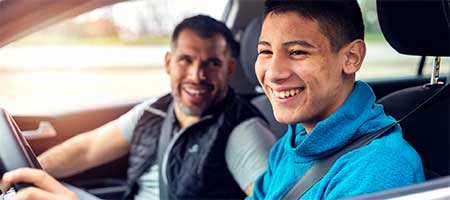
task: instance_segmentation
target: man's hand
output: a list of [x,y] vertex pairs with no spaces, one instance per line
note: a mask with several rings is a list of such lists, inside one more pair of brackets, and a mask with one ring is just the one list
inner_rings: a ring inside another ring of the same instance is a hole
[[11,171],[4,174],[2,180],[2,185],[9,185],[20,182],[32,184],[37,187],[28,187],[19,191],[14,197],[14,199],[27,200],[40,200],[44,199],[49,200],[78,200],[77,196],[72,192],[66,188],[54,178],[42,170],[33,169],[29,168],[21,168],[16,170]]

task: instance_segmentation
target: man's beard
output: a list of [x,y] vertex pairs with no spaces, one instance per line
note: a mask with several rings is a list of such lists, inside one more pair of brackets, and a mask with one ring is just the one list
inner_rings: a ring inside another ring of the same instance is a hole
[[204,110],[200,108],[196,107],[187,107],[183,105],[181,101],[176,98],[175,99],[175,103],[178,109],[186,115],[189,116],[201,116],[203,114]]
[[179,110],[187,116],[191,116],[198,117],[203,115],[205,111],[209,110],[212,106],[216,105],[216,104],[224,99],[228,92],[228,87],[223,88],[219,89],[217,93],[221,95],[219,96],[215,96],[210,104],[205,107],[204,108],[193,105],[189,107],[184,105],[181,100],[181,95],[180,93],[177,97],[176,95],[173,96],[175,105]]

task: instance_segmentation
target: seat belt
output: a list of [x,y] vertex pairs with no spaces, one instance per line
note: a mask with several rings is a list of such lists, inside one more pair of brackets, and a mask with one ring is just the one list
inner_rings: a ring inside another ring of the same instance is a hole
[[356,140],[330,156],[319,160],[309,169],[305,173],[287,192],[282,199],[287,200],[298,199],[316,183],[326,174],[333,165],[337,159],[346,153],[358,148],[364,146],[368,144],[373,140],[381,136],[390,130],[398,124],[398,121],[392,124],[379,130],[365,135]]
[[329,170],[338,158],[339,158],[346,153],[360,147],[364,146],[368,144],[373,140],[382,136],[402,121],[417,111],[437,95],[442,91],[447,88],[450,82],[448,79],[446,84],[445,84],[423,102],[406,114],[400,119],[392,124],[379,130],[365,135],[361,137],[345,147],[331,155],[325,158],[319,160],[309,169],[305,173],[288,191],[283,197],[282,200],[287,200],[298,199],[325,175]]
[[159,192],[160,200],[165,200],[169,199],[169,197],[167,187],[168,187],[167,183],[165,183],[162,172],[163,166],[163,159],[165,151],[169,144],[171,137],[172,132],[171,131],[169,127],[170,127],[169,120],[166,118],[163,122],[161,129],[161,132],[159,137],[158,146],[157,160],[158,166],[158,174],[159,188]]

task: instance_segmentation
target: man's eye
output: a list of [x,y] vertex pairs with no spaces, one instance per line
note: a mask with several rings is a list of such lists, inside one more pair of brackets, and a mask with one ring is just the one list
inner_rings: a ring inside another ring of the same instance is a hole
[[217,66],[215,67],[220,66],[221,66],[221,62],[217,60],[209,60],[208,63],[209,66]]
[[290,55],[295,55],[293,56],[298,55],[304,55],[309,54],[307,52],[299,50],[292,50],[294,51],[290,51],[289,54]]
[[182,57],[178,59],[178,62],[182,64],[188,64],[192,63],[192,60],[191,59],[184,57]]
[[265,54],[271,54],[273,53],[269,50],[262,50],[258,52],[258,55]]

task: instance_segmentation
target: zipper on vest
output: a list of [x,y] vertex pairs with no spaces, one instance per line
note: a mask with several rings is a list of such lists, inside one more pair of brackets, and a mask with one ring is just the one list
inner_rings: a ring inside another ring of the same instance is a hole
[[183,134],[185,132],[190,128],[200,123],[209,119],[213,118],[213,115],[207,115],[197,122],[186,127],[178,131],[175,135],[170,141],[167,148],[166,148],[164,153],[163,156],[162,166],[158,166],[158,167],[162,167],[161,170],[163,180],[166,185],[168,185],[167,170],[167,164],[169,157],[170,152],[173,147],[177,141]]

